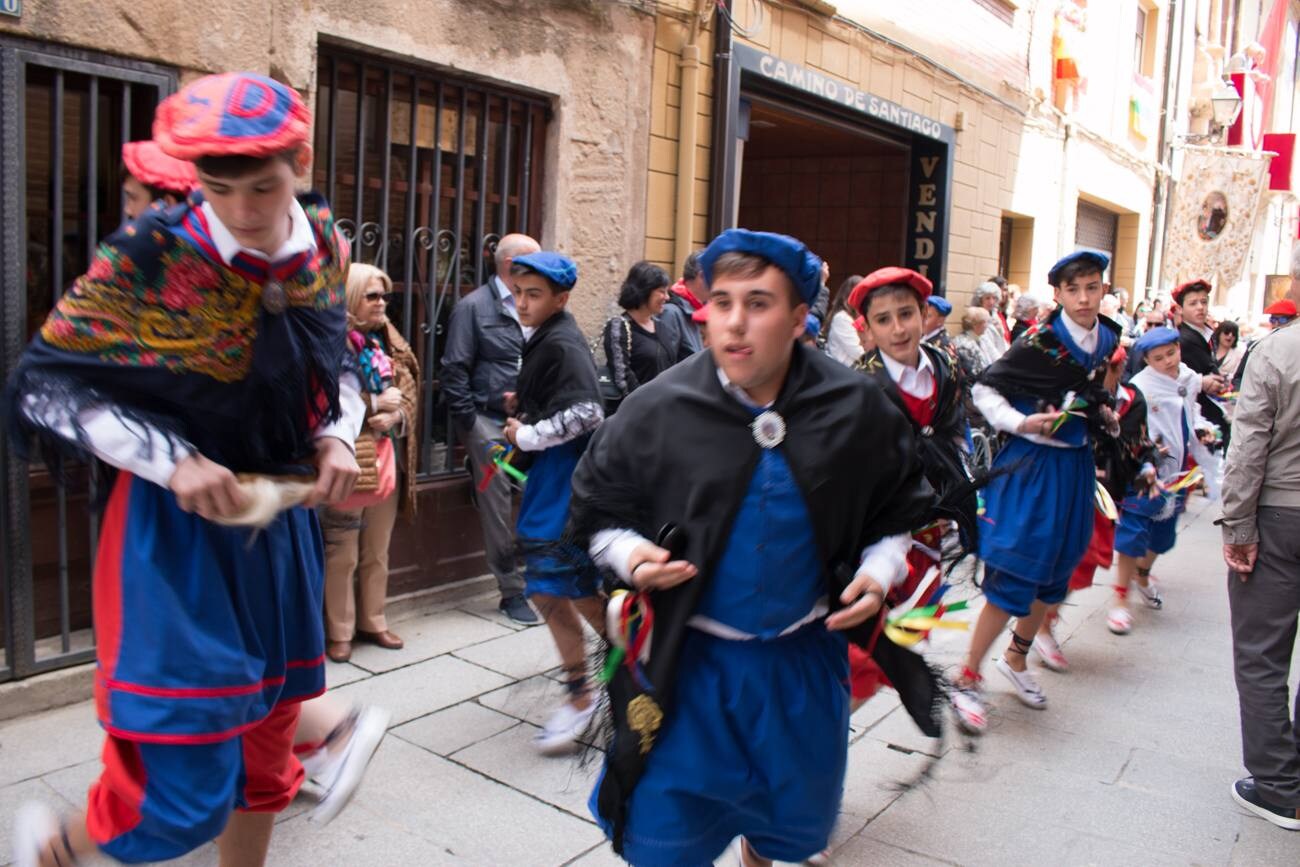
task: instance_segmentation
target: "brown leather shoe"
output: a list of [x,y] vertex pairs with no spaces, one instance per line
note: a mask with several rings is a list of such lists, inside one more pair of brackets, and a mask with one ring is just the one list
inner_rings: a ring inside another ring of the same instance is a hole
[[326,655],[331,660],[337,663],[344,663],[350,660],[352,653],[352,642],[348,641],[329,641],[327,645]]
[[403,640],[395,634],[387,630],[378,633],[366,632],[358,630],[355,635],[355,640],[377,645],[385,649],[394,650],[402,649],[404,645]]

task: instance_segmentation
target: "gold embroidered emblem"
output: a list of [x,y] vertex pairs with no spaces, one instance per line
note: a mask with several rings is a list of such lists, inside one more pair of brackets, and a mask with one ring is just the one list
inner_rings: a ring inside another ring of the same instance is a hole
[[648,753],[653,746],[656,734],[663,721],[663,713],[655,700],[648,695],[642,694],[633,699],[629,704],[627,713],[629,728],[641,738],[640,750],[643,755]]

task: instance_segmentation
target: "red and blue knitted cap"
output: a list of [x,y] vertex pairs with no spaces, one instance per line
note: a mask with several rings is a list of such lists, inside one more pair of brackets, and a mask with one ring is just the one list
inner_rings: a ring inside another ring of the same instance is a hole
[[311,113],[295,90],[266,76],[250,73],[226,73],[199,78],[161,103],[156,112],[153,130],[154,139],[166,154],[179,159],[192,161],[205,156],[244,156],[264,158],[298,147],[308,140],[311,123]]
[[123,161],[129,173],[143,184],[185,196],[199,183],[193,163],[169,156],[153,141],[138,141],[123,144]]

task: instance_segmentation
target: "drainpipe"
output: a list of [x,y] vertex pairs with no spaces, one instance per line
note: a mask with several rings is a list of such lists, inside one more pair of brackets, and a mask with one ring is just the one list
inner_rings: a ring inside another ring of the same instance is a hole
[[[1148,299],[1158,294],[1164,249],[1163,243],[1166,227],[1171,181],[1165,169],[1172,170],[1172,144],[1170,140],[1170,131],[1178,110],[1181,91],[1183,64],[1183,42],[1186,31],[1185,27],[1186,5],[1178,0],[1171,0],[1168,10],[1166,49],[1163,83],[1164,87],[1157,147],[1157,177],[1153,189],[1153,216],[1150,233],[1146,282],[1146,295]],[[1178,40],[1178,67],[1172,81],[1174,61],[1175,34]]]
[[676,202],[676,217],[674,233],[675,267],[679,268],[691,251],[693,242],[694,190],[697,160],[699,88],[699,52],[698,40],[702,18],[709,0],[701,0],[692,9],[691,20],[687,38],[682,48],[680,64],[680,94]]

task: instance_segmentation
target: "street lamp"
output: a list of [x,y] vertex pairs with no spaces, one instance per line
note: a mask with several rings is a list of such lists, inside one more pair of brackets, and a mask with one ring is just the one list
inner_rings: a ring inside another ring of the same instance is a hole
[[1242,106],[1242,99],[1235,86],[1228,80],[1224,79],[1220,81],[1219,85],[1211,99],[1212,106],[1213,124],[1219,128],[1219,132],[1235,123],[1240,113]]
[[1208,133],[1189,133],[1178,136],[1181,141],[1187,143],[1217,143],[1222,139],[1224,131],[1236,121],[1242,109],[1242,99],[1235,86],[1227,79],[1221,79],[1210,99],[1212,115]]

